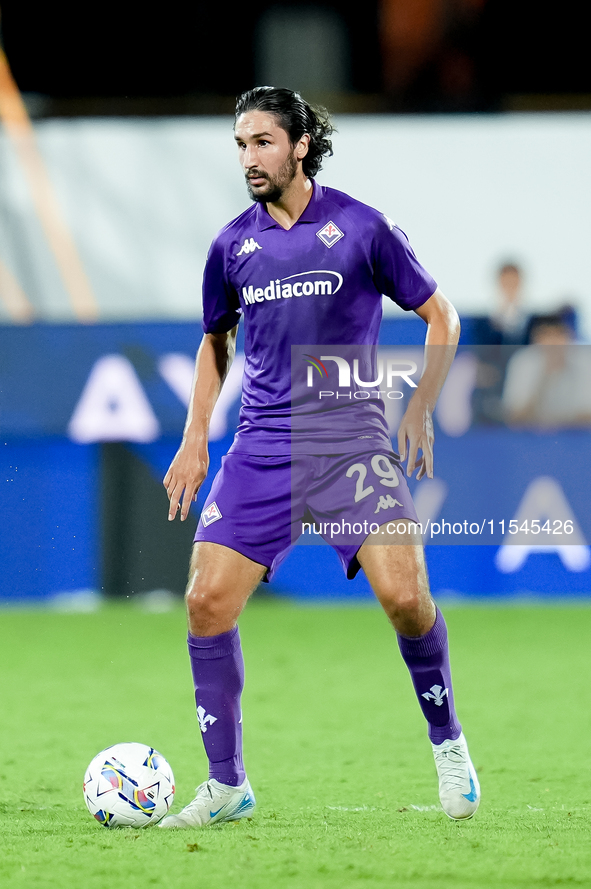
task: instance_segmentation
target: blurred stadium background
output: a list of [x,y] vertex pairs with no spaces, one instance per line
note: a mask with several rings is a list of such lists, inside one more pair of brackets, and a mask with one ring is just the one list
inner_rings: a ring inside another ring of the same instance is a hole
[[[200,280],[207,249],[215,232],[248,204],[230,133],[234,96],[257,82],[289,86],[332,109],[339,134],[320,180],[380,208],[406,231],[419,257],[461,312],[463,348],[437,413],[436,480],[415,491],[422,515],[444,521],[510,520],[522,516],[575,521],[574,545],[566,547],[526,539],[508,555],[501,540],[490,546],[429,546],[428,559],[435,594],[460,597],[588,596],[591,591],[588,514],[591,445],[588,428],[510,431],[502,420],[502,376],[508,351],[526,345],[532,317],[553,312],[563,317],[578,347],[591,337],[591,288],[588,267],[591,130],[591,83],[582,6],[565,0],[559,17],[534,4],[504,0],[375,0],[359,8],[338,3],[263,2],[246,14],[243,4],[170,3],[151,16],[112,2],[74,10],[69,4],[36,6],[22,1],[1,3],[3,48],[0,63],[0,499],[0,601],[11,604],[44,601],[92,608],[105,596],[151,596],[156,605],[182,592],[196,515],[183,526],[168,523],[161,479],[179,442],[200,328]],[[365,599],[371,595],[362,577],[347,584],[334,555],[320,547],[299,546],[266,593],[302,599]],[[217,410],[212,432],[212,477],[229,445],[239,409],[240,355]],[[381,345],[416,350],[424,335],[423,323],[386,305]],[[518,280],[507,303],[502,265],[515,267]],[[499,319],[508,305],[511,317],[506,329]]]

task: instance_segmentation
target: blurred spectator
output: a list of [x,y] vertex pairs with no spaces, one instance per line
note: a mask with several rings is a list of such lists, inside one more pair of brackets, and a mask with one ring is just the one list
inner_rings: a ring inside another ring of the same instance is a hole
[[489,316],[474,319],[472,327],[472,343],[478,347],[476,351],[478,362],[475,388],[472,403],[474,421],[478,423],[495,424],[504,424],[504,412],[502,404],[502,394],[507,364],[512,354],[517,348],[526,344],[528,336],[530,317],[524,307],[523,271],[516,262],[505,262],[498,268],[496,278],[497,291],[495,308]]
[[493,312],[486,318],[478,319],[474,326],[474,343],[481,345],[524,345],[527,341],[529,315],[524,306],[523,272],[519,265],[513,262],[504,262],[497,271],[497,304]]
[[[551,313],[554,316],[559,316],[566,327],[570,329],[575,342],[582,342],[579,330],[579,314],[574,304],[565,300],[558,309]],[[532,332],[539,322],[540,315],[532,315],[528,322],[526,343],[531,344],[533,341],[532,336]]]
[[530,345],[518,350],[510,359],[508,363],[502,399],[506,421],[513,425],[535,426],[539,428],[584,427],[591,425],[591,347],[575,344],[575,331],[564,312],[560,311],[552,314],[536,316],[530,323]]

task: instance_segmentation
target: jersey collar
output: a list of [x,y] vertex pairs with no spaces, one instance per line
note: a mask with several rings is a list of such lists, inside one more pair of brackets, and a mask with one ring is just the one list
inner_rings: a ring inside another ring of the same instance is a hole
[[[309,202],[301,216],[294,225],[319,222],[320,217],[320,204],[322,196],[322,186],[319,185],[312,179],[313,192]],[[256,208],[256,226],[259,231],[274,228],[283,228],[270,215],[267,210],[265,204],[257,203]]]

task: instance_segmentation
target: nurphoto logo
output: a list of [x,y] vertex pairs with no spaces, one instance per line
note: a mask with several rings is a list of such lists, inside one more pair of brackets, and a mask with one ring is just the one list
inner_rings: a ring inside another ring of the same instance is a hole
[[[376,364],[368,360],[368,356],[353,359],[334,354],[328,355],[315,355],[304,352],[301,357],[307,364],[306,388],[312,389],[319,385],[336,385],[338,391],[331,389],[320,389],[317,396],[320,400],[332,398],[354,398],[358,400],[367,400],[373,397],[379,398],[383,396],[394,400],[403,399],[404,393],[393,389],[394,383],[405,382],[410,388],[417,388],[417,383],[411,378],[418,370],[417,363],[411,360],[379,359]],[[333,378],[336,364],[337,378],[334,382],[329,381],[331,369]],[[362,379],[368,375],[374,379]],[[386,389],[377,388],[384,384]]]

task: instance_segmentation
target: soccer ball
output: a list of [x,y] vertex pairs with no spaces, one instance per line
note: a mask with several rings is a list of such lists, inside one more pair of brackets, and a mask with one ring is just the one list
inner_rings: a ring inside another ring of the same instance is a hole
[[85,774],[83,789],[85,802],[89,811],[99,823],[108,828],[121,827],[143,828],[158,822],[166,815],[173,801],[175,789],[172,769],[164,757],[153,748],[140,743],[118,743],[100,752],[91,762]]

